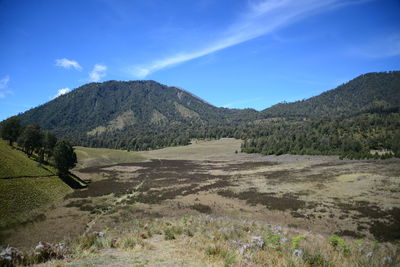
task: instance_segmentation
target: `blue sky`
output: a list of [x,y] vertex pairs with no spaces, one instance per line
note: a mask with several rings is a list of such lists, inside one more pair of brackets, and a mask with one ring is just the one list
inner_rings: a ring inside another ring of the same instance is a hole
[[37,0],[33,1],[0,0],[0,120],[44,103],[61,94],[92,81],[152,79],[167,85],[182,87],[215,105],[233,108],[254,108],[260,110],[282,101],[294,101],[310,97],[335,87],[363,73],[400,69],[400,1],[396,0],[190,0],[148,0],[144,1],[100,0]]

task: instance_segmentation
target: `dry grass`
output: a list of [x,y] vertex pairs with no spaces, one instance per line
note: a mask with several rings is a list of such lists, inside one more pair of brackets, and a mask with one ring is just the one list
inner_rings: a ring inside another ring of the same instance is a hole
[[[337,237],[328,238],[306,232],[298,232],[277,226],[249,220],[231,220],[233,218],[204,216],[185,216],[177,218],[167,218],[148,220],[138,220],[130,224],[126,224],[122,230],[111,230],[106,232],[104,237],[89,236],[80,238],[70,244],[71,248],[71,258],[67,261],[54,261],[44,265],[49,266],[57,264],[68,266],[76,266],[81,264],[103,266],[115,266],[140,264],[140,266],[282,266],[395,266],[400,263],[399,247],[389,244],[380,244],[365,240],[360,240],[349,242]],[[174,238],[165,238],[167,231],[173,231]],[[256,238],[261,243],[255,243]]]
[[77,155],[78,163],[76,169],[84,168],[93,166],[97,166],[110,165],[120,163],[134,162],[146,160],[147,159],[138,152],[128,152],[128,151],[112,149],[94,148],[80,147],[78,146],[74,148]]
[[[8,240],[12,244],[21,244],[26,236],[33,236],[28,242],[49,241],[45,237],[56,232],[59,238],[69,234],[72,240],[79,234],[111,227],[105,239],[75,251],[71,262],[60,262],[67,265],[98,265],[179,266],[321,266],[341,266],[341,262],[350,266],[365,266],[367,262],[379,267],[384,256],[398,257],[398,245],[383,243],[375,244],[373,237],[395,241],[397,233],[400,207],[398,195],[400,166],[399,160],[371,161],[340,161],[336,157],[300,156],[287,155],[275,156],[248,155],[234,152],[240,147],[240,140],[223,139],[218,141],[198,141],[189,146],[142,152],[131,152],[102,149],[77,148],[80,162],[78,176],[93,179],[88,188],[76,191],[68,196],[63,204],[47,214],[45,220],[16,230]],[[345,237],[356,234],[365,235],[362,245],[355,241],[358,237],[348,238],[351,254],[330,245],[329,236],[336,233]],[[241,254],[238,243],[248,244],[253,236],[262,236],[267,247],[249,249]],[[305,235],[307,239],[300,239],[298,246],[304,253],[300,256],[293,256],[292,238]],[[277,233],[269,223],[280,225],[286,229]],[[63,226],[75,225],[82,230],[75,231]],[[371,259],[365,256],[371,251],[376,258]],[[287,242],[281,242],[280,238],[288,238]],[[80,246],[72,242],[72,248]],[[201,216],[202,212],[209,216]],[[55,225],[57,229],[48,226]]]

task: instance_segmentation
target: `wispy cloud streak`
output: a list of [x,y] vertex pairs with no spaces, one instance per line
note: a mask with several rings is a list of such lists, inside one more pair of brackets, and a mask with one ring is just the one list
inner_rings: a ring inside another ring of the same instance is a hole
[[5,98],[7,94],[12,94],[12,91],[10,90],[6,90],[10,81],[10,77],[8,75],[6,76],[1,79],[0,80],[0,98]]
[[360,46],[350,48],[350,53],[355,54],[353,55],[369,58],[380,58],[393,57],[400,56],[400,32],[389,35],[385,36],[380,36],[380,38],[358,45]]
[[143,78],[155,71],[163,69],[170,66],[184,62],[207,55],[226,48],[242,43],[272,32],[280,28],[293,23],[306,17],[342,6],[356,3],[365,2],[365,0],[352,0],[348,1],[332,0],[263,0],[265,1],[250,2],[247,12],[225,31],[221,33],[220,37],[209,45],[192,52],[184,52],[159,60],[154,61],[146,65],[138,65],[129,67],[129,72],[133,75],[139,78]]

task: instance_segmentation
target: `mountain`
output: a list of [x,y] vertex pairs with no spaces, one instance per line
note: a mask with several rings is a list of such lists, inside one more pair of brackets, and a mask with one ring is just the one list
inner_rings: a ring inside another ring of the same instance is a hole
[[[185,133],[188,128],[193,130],[207,126],[229,125],[233,126],[238,125],[246,120],[258,117],[258,112],[250,109],[243,110],[218,108],[182,89],[163,85],[154,81],[130,81],[126,82],[112,81],[101,83],[90,83],[78,88],[43,105],[25,112],[19,116],[23,124],[36,123],[45,129],[53,131],[57,136],[70,138],[76,144],[93,146],[124,147],[124,143],[135,143],[132,149],[143,149],[142,143],[148,143],[148,147],[159,147],[174,144],[185,144],[189,142],[189,136]],[[153,140],[145,140],[149,137],[158,136],[158,139],[167,139],[155,145]]]
[[367,110],[376,108],[395,109],[400,107],[400,71],[395,71],[391,72],[371,73],[362,75],[346,83],[341,85],[335,89],[327,91],[317,96],[304,100],[291,103],[281,103],[261,111],[265,117],[293,117],[314,118],[326,116],[331,117],[339,117],[343,116],[348,117]]
[[[355,150],[359,148],[359,142],[366,153],[367,149],[387,149],[391,147],[390,141],[397,133],[397,125],[400,103],[400,71],[369,73],[358,77],[336,88],[306,100],[289,103],[278,104],[259,112],[252,109],[235,109],[219,108],[184,90],[176,87],[163,85],[154,81],[113,81],[86,84],[41,106],[37,107],[19,115],[23,124],[35,123],[47,130],[53,131],[58,137],[67,138],[77,145],[96,147],[123,148],[130,150],[143,150],[174,145],[187,145],[192,138],[210,138],[233,137],[249,141],[244,144],[244,151],[251,152],[280,153],[339,153],[343,146]],[[342,144],[342,139],[350,140],[351,145]],[[322,144],[316,146],[322,136],[326,136]],[[287,138],[292,134],[291,141]],[[358,126],[357,131],[353,124]]]

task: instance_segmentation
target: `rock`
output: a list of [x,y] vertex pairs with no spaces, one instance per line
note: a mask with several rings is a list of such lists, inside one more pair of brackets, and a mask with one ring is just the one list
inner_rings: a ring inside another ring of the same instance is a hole
[[276,233],[280,233],[282,231],[282,227],[280,226],[276,226],[272,228],[272,231]]
[[366,257],[371,258],[373,256],[373,252],[368,252],[366,255]]
[[251,248],[252,246],[249,244],[242,243],[234,240],[231,240],[230,243],[237,246],[239,250],[239,254],[243,255],[247,249]]
[[43,262],[52,259],[64,259],[66,254],[68,250],[64,243],[60,243],[53,245],[49,243],[40,241],[38,245],[35,247],[34,252],[39,261]]
[[98,231],[93,231],[95,232],[91,233],[99,238],[103,238],[105,235],[105,233],[101,231],[97,232]]
[[393,259],[392,261],[392,257],[388,256],[386,256],[383,258],[383,262],[385,263],[389,263],[388,264],[392,263]]
[[252,245],[259,248],[263,248],[265,244],[265,242],[264,242],[262,237],[260,236],[253,236],[251,239]]
[[16,264],[22,261],[23,257],[23,256],[22,252],[17,249],[13,247],[7,246],[7,248],[3,249],[0,253],[0,265],[7,265]]
[[301,249],[297,249],[293,251],[293,256],[302,256],[303,252]]
[[249,244],[243,244],[239,243],[239,253],[242,255],[244,255],[245,251],[251,247]]

